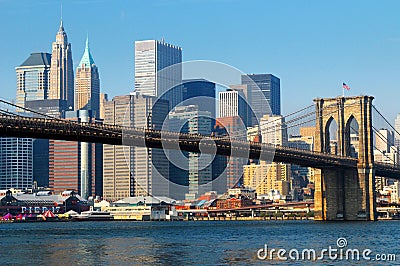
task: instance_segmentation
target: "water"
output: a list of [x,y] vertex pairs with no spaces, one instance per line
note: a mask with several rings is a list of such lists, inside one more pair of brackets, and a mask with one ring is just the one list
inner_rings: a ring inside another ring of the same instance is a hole
[[[1,244],[0,249],[0,265],[156,265],[186,265],[190,264],[209,265],[234,264],[241,265],[258,264],[317,265],[338,264],[327,259],[312,261],[262,261],[257,258],[257,250],[268,244],[269,248],[299,249],[312,248],[319,251],[330,246],[337,248],[336,241],[339,237],[345,237],[348,243],[347,248],[371,249],[374,253],[397,254],[397,261],[386,262],[381,265],[400,264],[399,221],[359,222],[342,223],[305,221],[194,221],[189,222],[75,222],[53,223],[0,223]],[[350,261],[354,265],[377,265],[377,262],[359,261]],[[347,261],[339,261],[339,264],[348,265]]]

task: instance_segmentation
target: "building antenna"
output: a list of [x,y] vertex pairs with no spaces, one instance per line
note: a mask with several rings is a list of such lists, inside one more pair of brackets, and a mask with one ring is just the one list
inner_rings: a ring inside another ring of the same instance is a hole
[[63,11],[62,0],[60,2],[60,16],[61,24],[62,26],[63,15]]

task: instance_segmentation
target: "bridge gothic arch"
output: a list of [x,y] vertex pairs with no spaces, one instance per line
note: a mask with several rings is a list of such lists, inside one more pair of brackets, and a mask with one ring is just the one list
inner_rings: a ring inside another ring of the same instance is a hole
[[316,125],[314,149],[318,152],[328,153],[332,153],[330,142],[330,127],[334,120],[337,124],[336,154],[342,156],[355,156],[351,143],[356,144],[357,140],[351,138],[353,132],[358,131],[358,159],[357,170],[324,168],[323,166],[315,171],[315,218],[321,220],[375,220],[375,194],[374,187],[375,179],[373,155],[372,114],[372,96],[356,96],[352,97],[320,98],[314,100],[316,108]]
[[336,154],[337,151],[332,149],[336,146],[333,146],[332,144],[337,141],[338,132],[337,131],[337,123],[334,117],[332,116],[330,116],[330,117],[327,121],[325,128],[325,136],[324,134],[325,142],[324,140],[325,144],[324,150],[328,153]]
[[359,124],[357,120],[354,116],[352,113],[348,119],[346,119],[345,128],[344,141],[345,139],[345,155],[351,157],[358,158],[358,151],[360,146],[359,143]]

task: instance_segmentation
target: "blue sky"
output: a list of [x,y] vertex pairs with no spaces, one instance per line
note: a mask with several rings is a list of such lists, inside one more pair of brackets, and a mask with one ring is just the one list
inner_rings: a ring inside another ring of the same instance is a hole
[[[87,33],[89,33],[92,54],[100,72],[101,90],[112,96],[126,94],[132,90],[134,82],[134,40],[165,38],[167,42],[183,47],[183,60],[213,60],[231,65],[246,73],[271,73],[281,78],[282,110],[284,114],[312,104],[312,99],[316,97],[330,97],[342,94],[341,83],[346,82],[351,88],[349,95],[369,94],[376,97],[375,104],[391,121],[399,111],[400,86],[398,81],[400,74],[400,1],[262,1],[226,0],[136,1],[71,0],[63,2],[63,21],[73,51],[74,65],[78,63],[83,53]],[[60,20],[60,1],[52,0],[22,1],[0,0],[0,79],[1,97],[9,99],[15,98],[15,67],[22,63],[32,52],[50,52]]]

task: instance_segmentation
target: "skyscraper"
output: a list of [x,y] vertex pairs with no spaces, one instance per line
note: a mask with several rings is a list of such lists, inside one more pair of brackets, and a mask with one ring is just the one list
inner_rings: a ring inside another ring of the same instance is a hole
[[[175,183],[188,186],[185,197],[187,199],[195,199],[200,195],[212,189],[211,183],[212,179],[212,155],[195,153],[189,152],[187,156],[188,157],[188,161],[179,162],[188,170],[183,171],[171,163],[170,164],[170,180]],[[199,110],[198,105],[190,105],[186,106],[179,106],[169,113],[169,128],[171,131],[178,132],[195,134],[210,135],[212,121],[210,112]],[[174,155],[174,152],[169,156]]]
[[[158,196],[169,196],[169,163],[163,149],[157,149],[142,147],[132,147],[133,163],[133,172],[132,174],[134,182],[134,196],[145,196],[149,195]],[[169,105],[168,101],[160,100],[155,97],[136,93],[131,96],[132,104],[132,126],[136,128],[153,128],[151,129],[161,130],[164,122],[168,114]]]
[[[281,114],[280,91],[280,79],[272,74],[250,74],[248,75],[242,75],[241,80],[242,84],[245,84],[249,86],[251,91],[251,105],[256,116],[260,119],[263,115],[268,114],[279,115]],[[263,96],[267,100],[270,107],[264,106]],[[258,123],[253,116],[252,123]]]
[[68,108],[71,110],[74,108],[74,86],[73,67],[71,45],[68,41],[66,32],[64,30],[62,20],[59,29],[56,35],[56,41],[52,45],[52,52],[50,74],[50,87],[48,97],[50,99],[57,99],[66,100]]
[[[49,187],[49,143],[50,143],[49,139],[33,139],[33,181],[36,181],[37,187]],[[26,101],[25,107],[31,110],[50,116],[57,118],[65,118],[65,112],[67,109],[66,100],[52,99],[53,100],[46,99],[42,100]],[[32,115],[43,119],[43,116],[33,113]]]
[[[169,67],[173,65],[182,63],[182,48],[167,43],[162,40],[147,40],[143,41],[135,41],[135,90],[141,94],[145,95],[161,97],[169,101],[170,103],[170,109],[182,100],[181,90],[177,88],[182,82],[182,69],[180,65]],[[168,93],[165,96],[164,93]]]
[[[41,179],[41,184],[46,184],[46,177],[48,185],[48,172],[44,171],[39,174],[34,172],[34,164],[39,157],[34,155],[34,140],[30,138],[0,138],[0,148],[1,152],[0,159],[0,188],[7,189],[12,187],[22,189],[31,188],[34,180],[37,181],[43,177],[43,183]],[[47,53],[33,53],[18,67],[16,67],[17,87],[16,95],[17,97],[17,106],[24,107],[31,101],[42,100],[46,99],[49,87],[49,74],[51,55]],[[24,112],[23,108],[16,111]]]
[[395,136],[394,132],[387,129],[383,129],[382,127],[377,133],[375,139],[375,149],[376,149],[382,153],[388,153],[391,151],[391,147],[394,146],[395,142]]
[[[240,183],[240,180],[242,176],[243,170],[243,166],[247,164],[247,159],[232,156],[228,156],[226,162],[227,162],[226,166],[225,173],[220,173],[219,183],[224,179],[226,180],[225,184],[226,184],[225,188],[227,189],[232,188],[236,185]],[[229,138],[244,140],[246,140],[247,136],[246,132],[243,132],[243,120],[238,116],[229,116],[225,117],[221,117],[217,119],[216,127],[223,129],[229,134]]]
[[400,113],[399,113],[396,118],[395,121],[395,133],[394,131],[395,145],[399,147],[400,147]]
[[[127,197],[134,196],[134,183],[132,175],[133,168],[132,155],[132,147],[119,145],[118,146],[105,144],[103,147],[103,199],[110,201],[115,201]],[[132,111],[131,113],[132,106],[131,95],[124,95],[122,96],[116,96],[111,100],[104,103],[105,116],[104,117],[104,123],[109,125],[132,126]]]
[[[92,195],[102,195],[102,169],[101,165],[102,159],[102,144],[79,142],[75,142],[60,140],[49,140],[49,186],[53,189],[55,193],[59,193],[65,190],[73,190],[85,198]],[[66,120],[82,122],[92,122],[90,111],[86,110],[80,110],[76,111],[66,111]]]
[[219,92],[219,112],[218,117],[232,117],[236,116],[240,117],[244,129],[249,126],[248,122],[247,107],[244,95],[242,91],[233,90],[229,88],[227,91],[223,91]]
[[[89,40],[87,37],[84,53],[76,70],[75,83],[75,110],[79,110],[79,115],[82,122],[88,122],[92,118],[100,118],[100,82],[98,69],[89,50]],[[86,198],[90,193],[90,185],[93,180],[93,178],[90,173],[95,171],[95,166],[102,163],[102,144],[92,144],[85,142],[80,142],[79,145],[81,171],[80,172],[81,191],[80,193],[82,197]],[[102,172],[98,172],[94,177],[102,176]],[[98,184],[98,190],[103,187]]]
[[[153,195],[158,196],[168,196],[168,175],[169,171],[168,166],[168,161],[165,157],[163,150],[142,147],[122,146],[104,145],[103,154],[103,195],[106,200],[116,200],[131,196]],[[151,109],[157,98],[152,96],[136,94],[115,97],[110,101],[105,102],[105,124],[120,125],[131,127],[161,129],[164,120],[168,113],[168,102],[161,100],[157,101],[157,108]]]
[[75,83],[75,110],[91,110],[95,117],[98,118],[100,117],[100,81],[99,76],[98,69],[96,65],[90,52],[89,45],[89,41],[87,37],[86,43],[85,50],[80,62],[76,70]]
[[29,138],[0,138],[0,189],[7,189],[11,188],[22,189],[27,189],[32,187],[33,175],[33,140]]
[[51,55],[48,53],[33,53],[18,67],[16,67],[17,82],[17,86],[16,103],[18,106],[25,107],[25,102],[35,100],[43,100],[47,98],[50,82],[50,71]]
[[211,117],[215,118],[216,116],[215,108],[216,88],[216,84],[207,80],[203,79],[188,79],[182,81],[182,99],[184,105],[189,105],[196,104],[201,111],[206,111],[210,112]]

